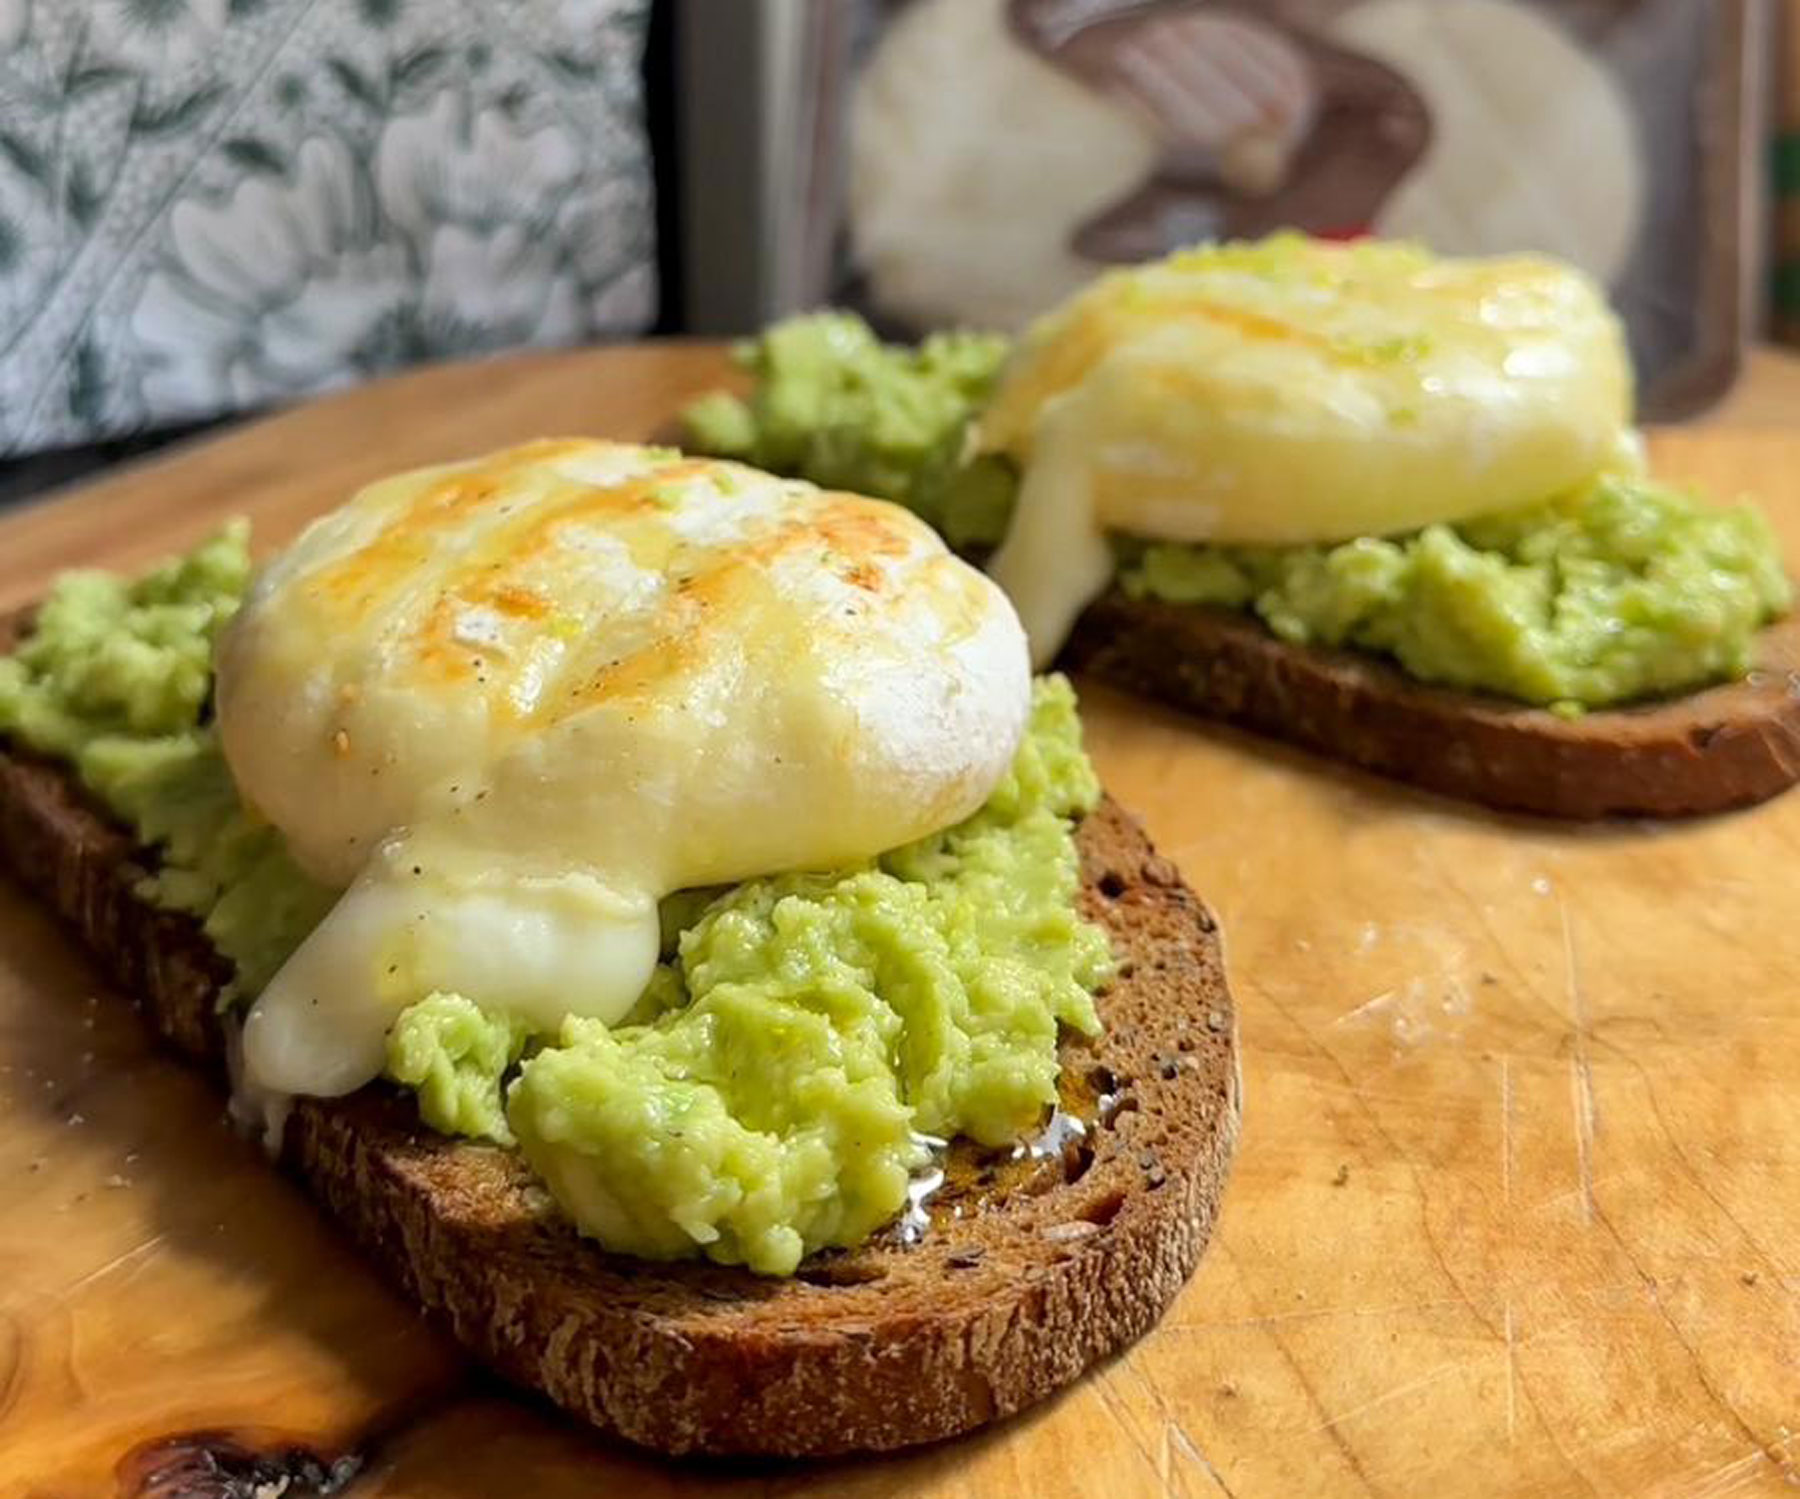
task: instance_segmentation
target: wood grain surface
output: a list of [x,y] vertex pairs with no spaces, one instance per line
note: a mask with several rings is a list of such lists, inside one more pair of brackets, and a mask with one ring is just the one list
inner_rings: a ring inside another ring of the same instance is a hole
[[[1703,824],[1574,829],[1483,815],[1093,689],[1083,695],[1090,742],[1104,777],[1222,916],[1241,1014],[1247,1106],[1242,1150],[1212,1250],[1162,1327],[1129,1354],[1030,1416],[968,1440],[890,1460],[810,1467],[673,1466],[606,1446],[479,1377],[343,1249],[301,1196],[228,1131],[205,1084],[160,1057],[59,931],[8,887],[0,890],[0,1495],[273,1495],[306,1496],[336,1463],[356,1496],[886,1495],[1743,1494],[1795,1492],[1800,1473],[1800,949],[1791,872],[1800,856],[1800,795]],[[547,432],[647,435],[723,369],[714,349],[669,345],[442,368],[284,415],[0,520],[0,607],[32,598],[63,565],[137,565],[191,542],[227,514],[250,513],[265,547],[378,473]],[[1721,492],[1759,492],[1800,564],[1800,364],[1760,356],[1741,391],[1705,424],[1656,437],[1662,467]]]

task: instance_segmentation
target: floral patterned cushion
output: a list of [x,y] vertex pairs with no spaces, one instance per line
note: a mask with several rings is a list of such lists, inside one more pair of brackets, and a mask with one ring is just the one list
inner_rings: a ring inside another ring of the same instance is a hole
[[640,57],[650,0],[0,0],[0,453],[26,453],[290,399],[419,361],[642,331],[655,302],[651,173],[642,120]]

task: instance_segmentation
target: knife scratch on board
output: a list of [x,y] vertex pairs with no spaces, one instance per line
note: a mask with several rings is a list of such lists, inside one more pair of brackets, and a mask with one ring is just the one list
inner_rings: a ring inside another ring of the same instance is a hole
[[1396,991],[1390,988],[1382,991],[1369,999],[1338,1016],[1331,1023],[1332,1027],[1356,1021],[1371,1015],[1380,1009],[1392,1004],[1398,996]]
[[1512,1164],[1513,1158],[1512,1121],[1513,1103],[1509,1056],[1504,1054],[1499,1059],[1500,1124],[1501,1136],[1501,1180],[1504,1206],[1510,1211],[1512,1203]]
[[159,1232],[147,1239],[120,1253],[105,1263],[82,1276],[69,1287],[64,1296],[71,1296],[97,1281],[104,1278],[153,1251],[167,1239],[167,1233]]
[[1509,1447],[1516,1445],[1517,1391],[1518,1376],[1515,1326],[1513,1306],[1509,1298],[1504,1304],[1503,1323],[1507,1369],[1506,1396],[1506,1428]]
[[1107,1370],[1091,1381],[1090,1387],[1112,1423],[1146,1466],[1157,1475],[1158,1482],[1167,1493],[1169,1477],[1166,1446],[1160,1464],[1127,1412],[1121,1395],[1113,1387],[1116,1368]]
[[1701,1475],[1695,1487],[1687,1491],[1695,1499],[1721,1499],[1731,1493],[1752,1485],[1760,1486],[1761,1470],[1769,1460],[1767,1454],[1758,1448],[1740,1458],[1729,1461]]
[[1372,1306],[1360,1305],[1312,1307],[1245,1318],[1214,1320],[1170,1319],[1161,1324],[1160,1331],[1164,1333],[1200,1334],[1270,1328],[1279,1324],[1337,1318],[1386,1318],[1418,1312],[1468,1307],[1471,1303],[1466,1295],[1416,1300]]
[[1326,1421],[1309,1428],[1302,1434],[1309,1435],[1330,1428],[1336,1428],[1356,1417],[1438,1382],[1462,1369],[1463,1365],[1458,1359],[1440,1364],[1419,1378],[1396,1385],[1384,1393],[1329,1417]]
[[1591,1224],[1595,1217],[1593,1158],[1598,1119],[1588,1048],[1588,1029],[1584,995],[1579,977],[1573,933],[1567,905],[1559,893],[1557,903],[1561,924],[1566,970],[1566,983],[1573,1038],[1573,1052],[1570,1059],[1571,1090],[1578,1177],[1584,1221]]
[[1160,1386],[1127,1361],[1120,1364],[1118,1369],[1131,1376],[1163,1420],[1163,1439],[1159,1471],[1165,1490],[1172,1492],[1170,1481],[1174,1465],[1173,1458],[1177,1449],[1194,1465],[1198,1466],[1229,1499],[1236,1499],[1234,1493],[1181,1420]]
[[1236,1499],[1234,1492],[1205,1453],[1201,1450],[1181,1423],[1171,1418],[1165,1422],[1165,1461],[1171,1449],[1177,1449],[1192,1463],[1198,1466],[1219,1490],[1229,1499]]
[[[1231,1492],[1194,1441],[1180,1425],[1178,1418],[1158,1385],[1143,1374],[1127,1360],[1108,1373],[1108,1383],[1116,1383],[1116,1377],[1129,1376],[1151,1405],[1162,1423],[1162,1437],[1156,1463],[1159,1481],[1165,1494],[1187,1493],[1187,1484],[1179,1479],[1176,1467],[1176,1458],[1178,1451],[1203,1470],[1217,1487],[1230,1496]],[[1134,1435],[1133,1439],[1148,1460],[1150,1455],[1147,1448]]]

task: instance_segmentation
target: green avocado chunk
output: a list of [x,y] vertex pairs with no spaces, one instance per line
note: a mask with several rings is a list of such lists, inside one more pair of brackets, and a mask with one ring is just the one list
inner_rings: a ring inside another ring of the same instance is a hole
[[191,732],[200,724],[210,696],[213,641],[239,607],[249,579],[248,527],[238,521],[184,555],[131,582],[105,572],[85,570],[62,573],[39,609],[30,632],[11,654],[0,658],[0,730],[40,753],[73,759],[94,739],[114,736],[142,740]]
[[1010,466],[996,457],[965,462],[964,441],[969,421],[989,395],[1010,347],[1003,336],[963,331],[936,333],[915,348],[882,343],[855,313],[820,312],[783,321],[738,347],[737,360],[753,376],[753,393],[748,401],[718,391],[690,405],[682,416],[688,445],[697,451],[903,504],[941,531],[954,547],[992,546],[1004,535],[1016,483]]
[[18,649],[0,659],[0,736],[71,765],[83,784],[161,858],[139,892],[160,905],[199,916],[210,942],[234,964],[236,979],[224,992],[227,1002],[260,989],[323,916],[336,895],[311,881],[294,865],[278,832],[240,803],[209,718],[213,643],[241,602],[250,574],[247,526],[239,521],[190,552],[131,583],[103,572],[72,572],[59,577]]
[[521,1056],[531,1035],[529,1027],[512,1017],[486,1010],[459,995],[434,993],[406,1008],[388,1034],[386,1075],[415,1090],[422,1118],[442,1133],[486,1138],[508,1146],[515,1141],[505,1116],[502,1080]]

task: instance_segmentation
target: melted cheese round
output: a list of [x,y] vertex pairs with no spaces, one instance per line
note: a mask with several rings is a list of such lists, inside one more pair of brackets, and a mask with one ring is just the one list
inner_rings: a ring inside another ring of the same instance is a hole
[[978,425],[975,447],[1012,456],[1025,476],[1012,529],[992,568],[1019,607],[1040,662],[1055,652],[1076,614],[1112,577],[1105,532],[1196,543],[1307,544],[1400,532],[1542,501],[1629,457],[1633,378],[1621,329],[1597,287],[1579,271],[1537,257],[1443,261],[1406,244],[1330,245],[1289,237],[1185,252],[1155,265],[1108,274],[1031,330]]
[[902,509],[741,468],[628,445],[581,440],[540,443],[377,483],[316,524],[261,577],[220,649],[217,706],[225,750],[243,795],[281,829],[308,872],[349,889],[259,998],[244,1027],[246,1075],[258,1087],[329,1096],[351,1091],[379,1073],[386,1031],[402,1008],[434,989],[453,990],[552,1030],[570,1013],[616,1022],[637,1000],[659,954],[657,901],[674,889],[857,861],[948,825],[977,810],[1006,770],[1024,729],[1031,692],[1023,633],[1003,594]]

